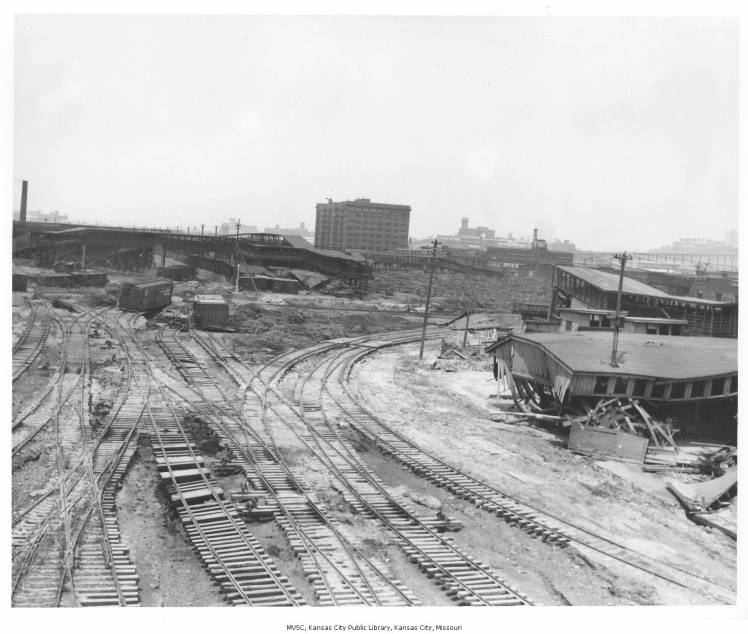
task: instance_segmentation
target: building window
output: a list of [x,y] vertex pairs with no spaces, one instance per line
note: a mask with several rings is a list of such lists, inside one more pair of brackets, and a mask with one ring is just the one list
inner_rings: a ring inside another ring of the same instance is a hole
[[733,393],[737,393],[738,391],[738,376],[737,374],[731,379],[731,383],[730,392]]
[[614,390],[614,393],[617,394],[625,395],[627,391],[628,384],[628,380],[623,378],[616,378]]
[[725,385],[725,378],[712,379],[710,395],[713,396],[718,396],[723,394]]
[[595,383],[594,390],[594,394],[606,394],[607,390],[609,377],[605,376],[598,376]]
[[568,320],[565,320],[565,331],[567,331],[567,332],[572,330],[573,325],[572,321]]
[[685,396],[685,391],[686,383],[681,382],[672,384],[670,395],[670,399],[683,399]]
[[655,398],[660,399],[664,396],[665,384],[655,384],[652,389],[651,394],[651,398]]
[[696,381],[692,384],[691,395],[692,398],[699,398],[704,396],[706,382],[702,380]]
[[633,396],[638,397],[643,397],[645,393],[647,385],[647,380],[643,379],[636,379],[634,383]]

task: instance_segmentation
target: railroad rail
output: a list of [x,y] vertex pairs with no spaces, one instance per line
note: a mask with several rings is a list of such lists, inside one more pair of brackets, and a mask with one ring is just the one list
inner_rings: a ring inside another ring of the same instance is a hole
[[712,581],[698,573],[647,555],[625,545],[614,538],[581,526],[570,520],[531,505],[456,468],[426,451],[382,421],[360,403],[350,389],[350,376],[356,363],[385,346],[371,345],[357,350],[341,351],[324,381],[324,389],[338,409],[361,435],[367,438],[384,453],[396,459],[403,467],[481,508],[495,514],[546,541],[563,546],[570,544],[583,551],[595,553],[623,565],[687,589],[698,589],[724,603],[735,603],[735,590]]
[[[309,425],[305,417],[306,411],[299,412],[289,400],[288,393],[293,394],[294,389],[281,389],[274,383],[307,354],[309,350],[287,354],[264,365],[263,372],[256,373],[254,380],[261,384],[259,395],[264,406],[267,434],[273,436],[272,426],[277,432],[284,428],[292,432],[311,457],[315,458],[336,476],[340,490],[346,491],[345,499],[355,511],[374,518],[394,536],[396,542],[413,562],[454,600],[462,605],[525,605],[530,603],[529,599],[514,589],[496,573],[457,547],[452,540],[437,532],[438,518],[422,518],[401,499],[396,499],[373,473],[361,462],[343,439],[330,437],[329,428],[319,429]],[[313,347],[317,350],[334,348],[346,344],[349,340],[326,343]],[[412,331],[403,336],[411,340],[417,331]]]
[[[135,451],[136,429],[140,415],[133,419],[126,416],[128,402],[144,398],[137,390],[137,375],[128,368],[124,397],[106,425],[95,434],[88,425],[85,405],[87,360],[89,356],[87,331],[91,325],[91,318],[81,325],[81,365],[79,369],[80,399],[72,417],[78,419],[77,433],[73,425],[63,430],[60,421],[62,406],[69,396],[62,397],[62,388],[57,393],[58,402],[53,416],[55,423],[55,459],[58,476],[56,485],[38,500],[13,518],[14,563],[17,570],[13,584],[13,605],[59,606],[66,591],[74,605],[139,605],[138,577],[120,537],[114,494]],[[42,563],[34,561],[41,544],[52,541],[51,549]],[[67,344],[63,349],[61,368],[67,367],[69,348]],[[64,457],[75,466],[61,468]],[[64,529],[63,539],[56,537],[61,523]]]
[[[272,500],[271,511],[280,527],[285,533],[311,584],[319,605],[418,605],[418,600],[392,572],[384,561],[373,562],[344,536],[340,526],[327,515],[308,493],[306,484],[294,474],[276,445],[267,441],[268,435],[263,427],[261,407],[256,401],[248,408],[245,400],[241,413],[224,397],[225,407],[217,407],[215,401],[193,402],[192,406],[218,433],[224,445],[232,448],[237,463],[241,465],[257,493]],[[187,359],[189,368],[205,368],[203,377],[194,376],[197,385],[204,384],[208,366],[216,361],[223,365],[223,356],[197,337],[200,346],[193,351],[204,358],[199,362],[182,344],[172,358]],[[241,382],[234,374],[230,374],[236,384]],[[214,388],[223,391],[216,382]]]
[[[223,491],[208,469],[202,456],[196,453],[194,441],[180,421],[180,416],[166,396],[167,387],[163,379],[156,376],[149,362],[148,372],[160,398],[155,414],[149,405],[148,412],[151,423],[151,440],[163,480],[196,552],[209,573],[219,585],[226,601],[235,605],[293,606],[306,604],[304,599],[280,571],[248,529],[235,504],[223,500]],[[142,349],[137,333],[133,331],[132,339]],[[164,346],[162,337],[159,345]]]
[[[32,310],[25,329],[19,339],[13,347],[12,379],[14,383],[25,373],[40,353],[49,333],[51,322],[49,305],[45,302],[37,301],[32,302]],[[43,310],[39,310],[39,305],[43,306]]]

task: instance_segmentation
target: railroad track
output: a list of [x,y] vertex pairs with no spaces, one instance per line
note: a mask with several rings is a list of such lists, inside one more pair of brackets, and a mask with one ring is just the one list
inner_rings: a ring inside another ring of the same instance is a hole
[[226,600],[233,604],[288,606],[305,604],[303,599],[280,572],[250,532],[233,503],[223,501],[223,490],[212,477],[202,457],[198,454],[193,439],[186,433],[177,416],[165,406],[155,412],[148,406],[148,413],[151,423],[151,437],[160,474],[171,500],[176,506],[179,517],[197,553],[207,570],[219,584]]
[[[180,421],[185,412],[176,410],[166,393],[168,387],[162,378],[156,377],[149,362],[148,370],[153,384],[158,390],[156,405],[147,407],[150,423],[150,436],[162,479],[195,551],[208,572],[219,585],[226,601],[234,605],[290,606],[306,604],[303,598],[276,566],[249,530],[236,505],[223,499],[223,491],[208,469],[202,456],[197,453],[194,441]],[[164,344],[175,346],[177,340],[161,337],[157,338],[162,349]],[[136,333],[132,331],[132,338],[142,350]]]
[[[254,401],[240,412],[223,396],[224,407],[217,407],[215,401],[193,402],[192,407],[218,434],[224,445],[232,448],[237,463],[241,465],[253,486],[254,495],[260,494],[273,501],[270,506],[265,506],[263,513],[272,513],[277,523],[285,533],[314,591],[318,605],[418,605],[418,600],[392,572],[384,560],[372,561],[345,537],[339,523],[328,517],[321,507],[312,500],[302,479],[295,475],[276,446],[267,441],[268,434],[263,428],[263,416],[259,402]],[[224,356],[196,337],[199,347],[179,350],[178,357],[195,356],[188,366],[220,371],[210,365],[217,362],[222,365]],[[241,380],[234,376],[233,380],[238,384]],[[215,388],[223,392],[216,382]]]
[[32,302],[32,311],[29,317],[27,327],[13,348],[12,369],[12,378],[13,384],[25,373],[40,353],[50,331],[50,309],[48,303],[37,301]]
[[278,376],[283,376],[297,366],[316,357],[332,356],[334,360],[317,362],[317,372],[321,372],[320,365],[325,362],[326,376],[308,379],[317,384],[314,395],[302,402],[300,395],[300,382],[293,388],[281,386],[280,391],[302,408],[315,409],[322,398],[362,436],[367,438],[385,454],[394,458],[404,467],[482,509],[497,515],[516,527],[558,547],[572,546],[586,555],[599,556],[615,565],[620,565],[648,576],[657,578],[683,588],[697,590],[723,603],[734,604],[736,595],[733,589],[711,581],[701,574],[647,555],[627,546],[614,538],[578,525],[572,521],[526,503],[514,496],[498,489],[428,453],[387,425],[360,404],[349,383],[353,367],[366,356],[386,347],[414,341],[418,338],[413,332],[365,338],[340,340],[337,345],[323,344],[277,357],[266,367],[279,369]]
[[573,545],[587,554],[591,551],[608,559],[683,588],[692,589],[696,588],[722,602],[734,603],[736,596],[734,590],[716,583],[698,573],[644,554],[626,546],[612,537],[585,528],[571,521],[531,505],[452,466],[421,448],[378,418],[358,401],[350,388],[350,375],[355,364],[378,349],[375,345],[365,348],[339,351],[336,359],[328,364],[329,371],[323,381],[325,391],[336,408],[345,416],[352,427],[384,453],[398,461],[403,467],[481,508],[498,516],[545,541],[562,546]]
[[12,349],[12,353],[15,354],[26,339],[35,321],[35,317],[39,303],[31,300],[29,314],[26,318],[23,330],[13,344]]
[[[58,473],[57,496],[52,488],[39,500],[13,518],[14,562],[17,572],[13,585],[13,605],[59,606],[65,593],[70,597],[68,601],[80,606],[139,605],[138,578],[120,537],[114,495],[135,452],[139,414],[133,419],[133,403],[144,400],[143,385],[138,383],[138,374],[129,366],[123,397],[106,425],[95,433],[90,428],[85,404],[87,360],[89,356],[87,331],[91,323],[91,318],[81,328],[79,347],[82,353],[79,369],[80,398],[71,418],[78,417],[78,431],[72,432],[73,424],[61,431],[62,390],[58,392],[58,405],[55,411],[55,457]],[[45,562],[34,562],[40,545],[50,541],[58,543],[45,550]],[[63,455],[75,465],[71,468],[61,468]],[[63,368],[68,365],[67,345],[63,352]],[[80,447],[72,451],[76,440]]]
[[[315,458],[335,475],[346,500],[354,511],[374,518],[393,535],[395,541],[412,561],[456,602],[462,605],[525,605],[530,603],[528,598],[512,588],[498,574],[457,547],[452,540],[442,535],[434,528],[442,522],[437,518],[422,518],[402,499],[396,499],[381,482],[357,457],[346,441],[332,432],[326,420],[317,425],[309,423],[307,407],[300,413],[287,398],[297,390],[292,386],[284,388],[274,383],[307,355],[302,351],[288,354],[265,365],[255,378],[261,383],[261,400],[267,412],[272,413],[273,426],[277,433],[284,428],[292,432],[308,452],[309,458]],[[348,341],[316,345],[315,350],[335,348]],[[272,436],[271,423],[267,422],[268,434]],[[404,338],[414,337],[411,331]]]

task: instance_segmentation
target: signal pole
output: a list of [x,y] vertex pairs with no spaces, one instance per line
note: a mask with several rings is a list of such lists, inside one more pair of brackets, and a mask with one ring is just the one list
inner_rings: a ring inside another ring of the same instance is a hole
[[438,242],[434,238],[430,272],[427,294],[424,317],[423,327],[421,341],[420,345],[419,360],[422,360],[423,355],[429,310],[435,265],[435,260]]
[[621,307],[623,282],[624,278],[624,273],[626,261],[632,259],[632,256],[628,255],[625,251],[621,254],[615,254],[614,258],[620,260],[620,273],[615,316],[613,345],[611,357],[611,367],[618,367],[617,356],[618,343],[620,327],[619,322],[619,315]]

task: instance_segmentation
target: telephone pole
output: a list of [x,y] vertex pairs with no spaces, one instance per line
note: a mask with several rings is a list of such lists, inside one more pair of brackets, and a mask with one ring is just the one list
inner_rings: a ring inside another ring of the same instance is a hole
[[239,254],[239,234],[241,222],[237,218],[236,229],[237,230],[236,237],[236,271],[235,292],[238,293],[239,291],[239,277],[240,273]]
[[423,327],[421,341],[420,345],[419,360],[422,360],[423,355],[429,310],[435,265],[435,260],[438,243],[434,238],[432,254],[429,280],[427,294],[424,317]]
[[625,251],[623,253],[615,254],[614,258],[620,260],[620,273],[615,315],[614,326],[614,332],[613,345],[611,357],[611,367],[618,367],[617,356],[619,333],[620,329],[619,318],[619,314],[621,309],[622,291],[624,277],[624,273],[626,261],[632,259],[632,256],[628,255]]

